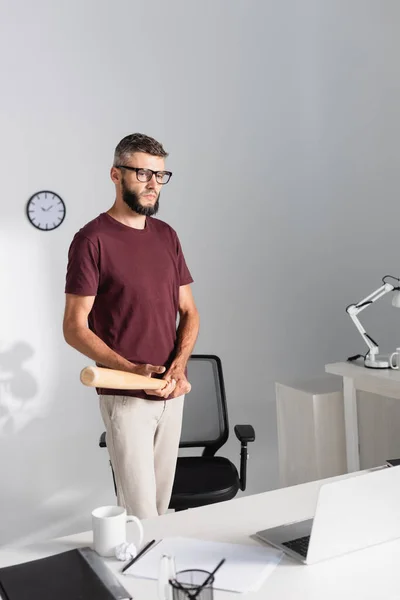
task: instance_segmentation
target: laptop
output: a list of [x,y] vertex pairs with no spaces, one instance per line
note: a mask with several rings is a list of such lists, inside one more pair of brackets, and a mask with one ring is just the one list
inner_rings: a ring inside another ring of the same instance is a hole
[[306,564],[311,564],[395,539],[400,537],[400,466],[393,466],[387,465],[362,473],[358,473],[348,478],[324,484],[320,488],[313,519],[291,523],[257,532],[257,538],[283,551],[293,558]]

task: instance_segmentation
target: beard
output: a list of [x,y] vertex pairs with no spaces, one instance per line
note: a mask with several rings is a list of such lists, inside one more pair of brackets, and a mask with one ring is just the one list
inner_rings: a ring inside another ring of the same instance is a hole
[[149,205],[145,206],[141,204],[140,198],[140,194],[137,193],[128,189],[124,181],[122,181],[122,196],[123,200],[128,207],[134,212],[138,214],[143,216],[150,217],[157,214],[159,207],[159,194],[154,205]]

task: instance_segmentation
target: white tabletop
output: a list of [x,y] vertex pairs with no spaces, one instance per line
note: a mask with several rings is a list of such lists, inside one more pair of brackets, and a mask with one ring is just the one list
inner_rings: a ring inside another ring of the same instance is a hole
[[356,388],[360,390],[367,391],[394,398],[400,398],[400,370],[388,369],[375,369],[367,368],[362,364],[354,362],[339,362],[325,365],[325,371],[328,373],[352,379]]
[[[218,591],[214,594],[216,600],[228,600],[242,598],[258,600],[292,600],[330,600],[344,598],[355,600],[379,600],[400,598],[400,540],[370,548],[345,556],[311,566],[305,566],[285,557],[260,590],[244,595]],[[318,490],[322,482],[312,482],[305,484],[241,498],[226,502],[143,521],[146,540],[178,535],[236,543],[260,543],[249,537],[258,530],[293,520],[308,518],[313,515]],[[92,543],[91,531],[71,536],[37,544],[22,549],[10,548],[0,549],[0,566],[31,560]],[[157,587],[154,581],[136,579],[130,576],[120,576],[123,584],[132,594],[135,600],[157,600]],[[114,572],[118,572],[123,563],[111,558],[107,563]]]

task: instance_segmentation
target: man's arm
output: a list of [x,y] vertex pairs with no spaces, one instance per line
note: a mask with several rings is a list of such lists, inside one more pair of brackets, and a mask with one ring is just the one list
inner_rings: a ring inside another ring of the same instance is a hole
[[[164,373],[165,367],[146,364],[144,365],[137,365],[127,360],[114,351],[94,333],[88,327],[87,321],[96,296],[82,296],[71,294],[66,294],[66,301],[63,325],[63,329],[64,337],[67,343],[80,352],[97,363],[108,368],[136,373],[150,377],[154,373]],[[173,386],[169,383],[167,387],[160,390],[163,394],[167,392],[171,393]]]
[[173,393],[173,398],[184,394],[190,392],[191,387],[185,375],[185,369],[195,344],[199,330],[199,314],[193,296],[190,285],[185,285],[180,287],[179,298],[179,309],[180,319],[177,333],[177,337],[174,360],[164,377],[167,380],[176,379],[176,386]]

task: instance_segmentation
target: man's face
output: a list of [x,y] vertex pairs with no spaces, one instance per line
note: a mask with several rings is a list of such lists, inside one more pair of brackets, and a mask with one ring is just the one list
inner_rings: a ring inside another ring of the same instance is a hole
[[[132,210],[138,214],[146,216],[153,216],[158,212],[159,204],[159,199],[161,184],[157,183],[154,174],[149,181],[140,182],[137,177],[137,172],[126,169],[120,169],[121,175],[121,187],[122,197],[124,201]],[[130,156],[129,160],[124,165],[141,169],[150,169],[154,171],[165,171],[165,166],[164,159],[144,153],[135,153]]]

